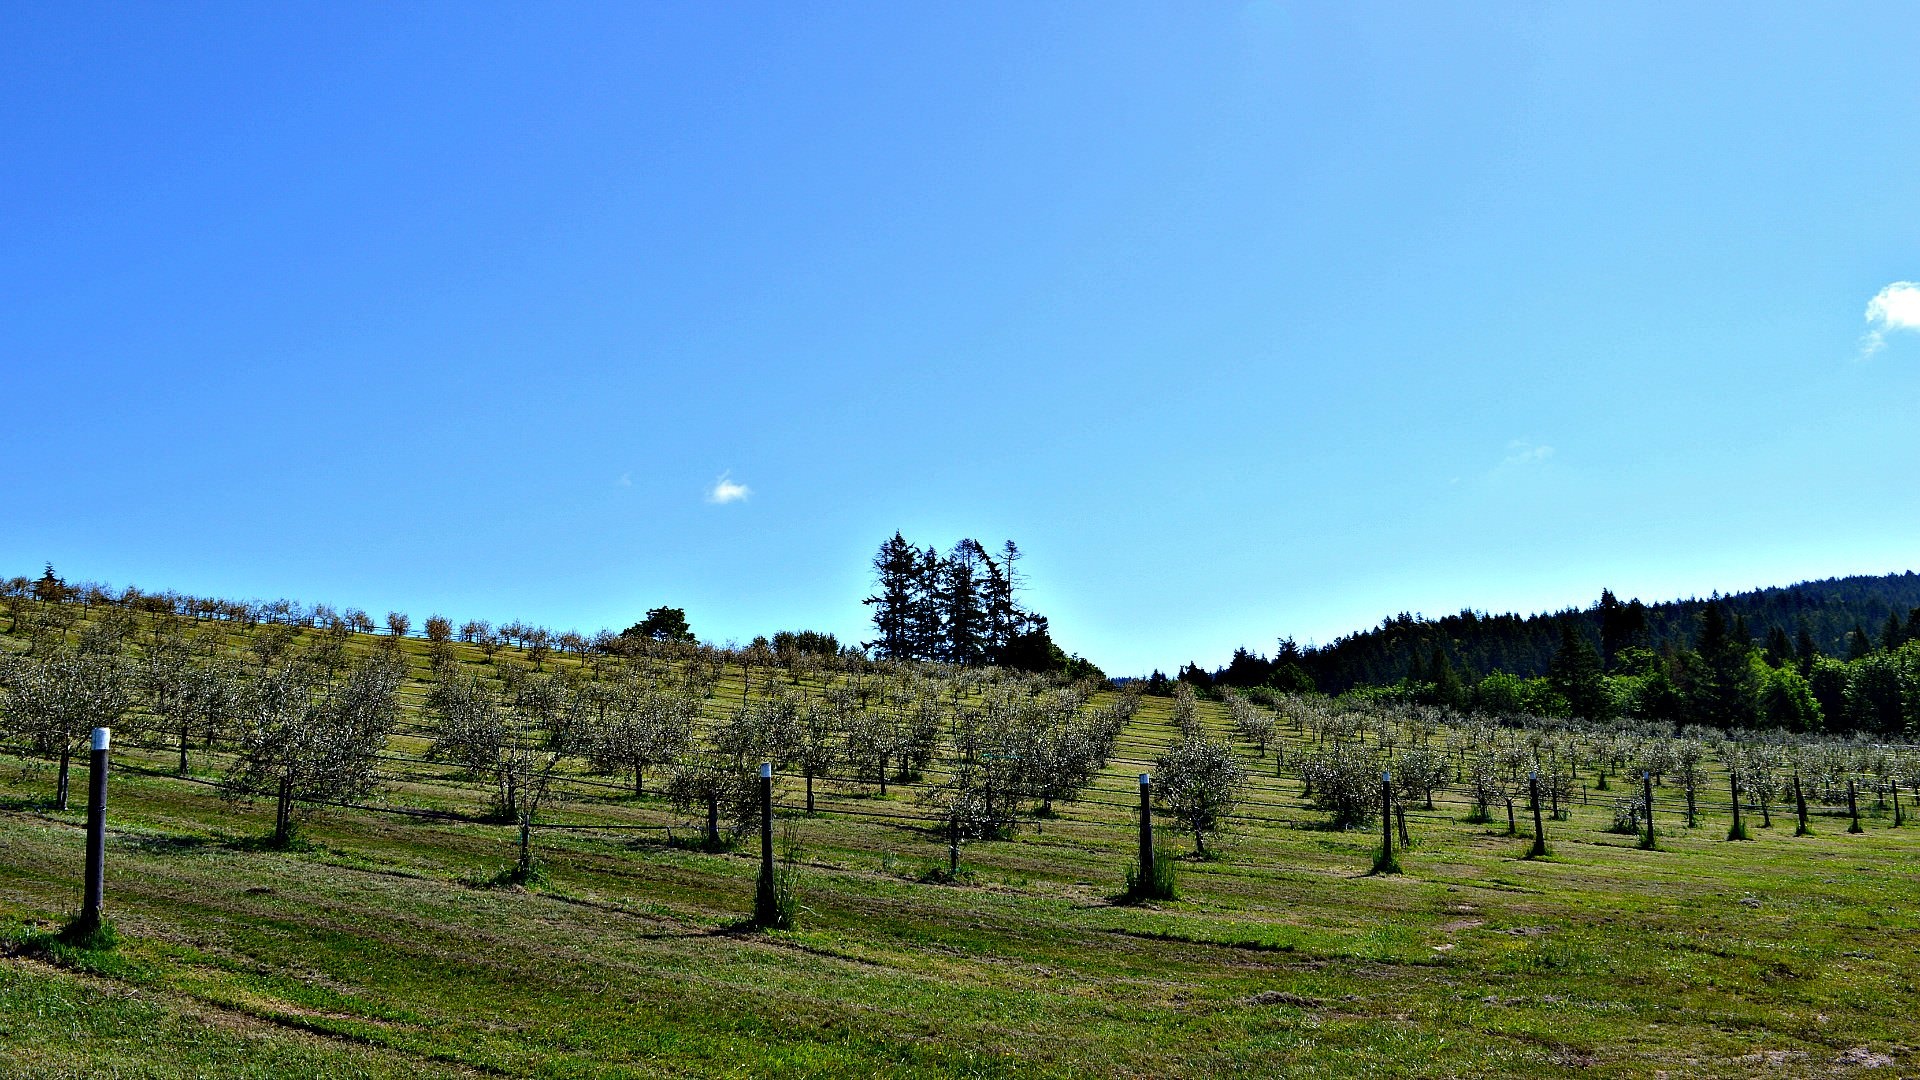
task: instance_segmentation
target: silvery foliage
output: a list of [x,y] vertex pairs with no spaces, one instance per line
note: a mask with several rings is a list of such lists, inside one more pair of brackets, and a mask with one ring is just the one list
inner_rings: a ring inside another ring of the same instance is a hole
[[8,735],[24,744],[29,753],[47,758],[66,755],[97,727],[115,725],[131,706],[131,670],[117,655],[58,648],[41,656],[12,659],[0,675],[0,713]]
[[1380,811],[1382,779],[1381,753],[1359,741],[1335,741],[1307,755],[1300,765],[1301,777],[1311,788],[1313,805],[1330,814],[1333,827],[1344,829],[1364,825]]
[[1154,794],[1173,817],[1195,838],[1197,851],[1205,853],[1205,836],[1221,831],[1242,796],[1247,782],[1247,772],[1230,747],[1201,733],[1184,737],[1156,761],[1153,788]]
[[400,715],[396,695],[405,673],[400,665],[386,656],[376,656],[353,665],[336,681],[322,679],[304,665],[289,664],[264,671],[249,684],[239,706],[235,735],[235,755],[223,783],[229,797],[248,799],[270,793],[278,799],[281,819],[277,832],[284,834],[292,825],[287,815],[296,804],[312,805],[361,797],[376,787],[375,768]]
[[643,678],[630,676],[609,684],[588,684],[598,687],[586,695],[591,718],[582,740],[590,765],[604,772],[632,773],[635,793],[642,793],[646,769],[672,765],[689,745],[699,710],[699,700],[683,689],[662,686]]
[[1273,713],[1256,705],[1246,697],[1235,694],[1228,697],[1229,718],[1235,733],[1243,740],[1254,745],[1257,755],[1264,756],[1269,744],[1274,741],[1278,724]]

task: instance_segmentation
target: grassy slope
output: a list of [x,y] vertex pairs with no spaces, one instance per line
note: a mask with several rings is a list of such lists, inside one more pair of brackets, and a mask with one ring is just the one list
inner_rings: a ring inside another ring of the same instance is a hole
[[[0,960],[0,1071],[20,1076],[517,1075],[1359,1075],[1828,1075],[1856,1047],[1916,1067],[1914,856],[1920,832],[1873,820],[1862,837],[1829,818],[1799,840],[1784,817],[1751,844],[1725,844],[1724,805],[1650,854],[1603,832],[1605,796],[1551,827],[1555,858],[1523,862],[1526,840],[1467,823],[1458,802],[1409,816],[1418,843],[1401,878],[1363,877],[1374,836],[1317,830],[1294,781],[1262,775],[1253,812],[1211,862],[1182,864],[1182,901],[1140,909],[1110,904],[1134,839],[1126,819],[1131,776],[1169,734],[1164,702],[1149,701],[1092,799],[1012,842],[970,845],[971,885],[919,884],[920,874],[945,860],[938,838],[872,813],[915,815],[911,793],[824,785],[821,817],[793,817],[805,847],[807,913],[801,930],[766,935],[735,929],[751,902],[753,859],[682,850],[657,831],[546,833],[550,882],[528,893],[476,887],[512,857],[507,829],[341,810],[313,824],[309,851],[255,851],[268,812],[226,805],[205,787],[123,770],[114,781],[109,900],[127,942],[92,973],[21,956]],[[0,935],[51,923],[76,903],[82,815],[38,808],[51,778],[0,758]],[[665,806],[607,791],[563,806],[567,821],[672,822]],[[389,803],[470,807],[474,794],[413,765]],[[167,754],[127,749],[123,760],[166,768]]]

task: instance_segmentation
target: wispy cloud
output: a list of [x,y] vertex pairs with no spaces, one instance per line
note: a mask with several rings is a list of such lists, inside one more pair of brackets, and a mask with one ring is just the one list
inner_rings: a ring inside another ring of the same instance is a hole
[[1868,303],[1864,315],[1870,329],[1862,341],[1860,357],[1865,359],[1874,355],[1884,348],[1887,334],[1898,331],[1920,331],[1920,282],[1898,281],[1885,286]]
[[1502,466],[1517,467],[1538,464],[1553,456],[1554,448],[1548,445],[1538,445],[1522,440],[1514,440],[1509,442]]
[[632,487],[632,482],[631,473],[627,472],[621,474],[615,482],[616,486],[623,487]]
[[712,504],[723,505],[743,501],[751,495],[751,490],[748,486],[732,481],[730,471],[722,473],[707,494],[707,501]]

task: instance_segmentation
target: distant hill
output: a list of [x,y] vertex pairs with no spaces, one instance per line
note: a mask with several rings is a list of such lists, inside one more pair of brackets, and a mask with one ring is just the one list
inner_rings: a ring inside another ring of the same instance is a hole
[[[1416,651],[1425,665],[1436,644],[1444,649],[1456,670],[1476,676],[1497,670],[1525,676],[1544,675],[1560,640],[1560,625],[1573,619],[1600,645],[1602,614],[1598,601],[1592,607],[1525,616],[1514,614],[1490,615],[1469,611],[1433,620],[1405,613],[1383,620],[1379,627],[1346,635],[1324,646],[1302,650],[1298,661],[1323,692],[1338,693],[1358,685],[1393,683],[1406,676]],[[1847,635],[1858,625],[1877,641],[1890,614],[1907,622],[1920,605],[1920,573],[1835,578],[1731,594],[1644,604],[1644,643],[1656,649],[1668,643],[1691,647],[1697,637],[1701,613],[1711,601],[1722,604],[1730,620],[1743,619],[1752,641],[1763,645],[1771,628],[1779,627],[1792,639],[1804,627],[1822,653],[1845,656]]]

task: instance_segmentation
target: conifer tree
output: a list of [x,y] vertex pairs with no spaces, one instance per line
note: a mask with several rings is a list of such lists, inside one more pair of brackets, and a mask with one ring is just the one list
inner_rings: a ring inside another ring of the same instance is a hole
[[878,636],[874,640],[863,643],[863,647],[874,651],[881,659],[914,659],[913,646],[915,583],[919,568],[920,552],[897,531],[890,539],[882,543],[873,563],[877,578],[877,592],[862,602],[873,608],[872,620]]
[[1565,698],[1575,716],[1590,720],[1606,719],[1611,711],[1602,673],[1600,658],[1574,621],[1562,623],[1561,645],[1550,666],[1548,680],[1553,689]]

